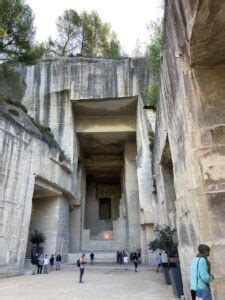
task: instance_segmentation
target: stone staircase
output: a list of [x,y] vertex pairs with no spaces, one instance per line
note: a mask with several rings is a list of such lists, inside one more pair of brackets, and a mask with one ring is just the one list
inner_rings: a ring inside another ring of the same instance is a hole
[[[94,251],[95,259],[94,257],[94,262],[97,263],[112,263],[116,262],[116,251]],[[83,251],[85,252],[68,253],[68,262],[69,264],[73,264],[76,263],[77,259],[81,257],[82,253],[85,253],[85,258],[88,263],[90,260],[90,253],[92,252]]]

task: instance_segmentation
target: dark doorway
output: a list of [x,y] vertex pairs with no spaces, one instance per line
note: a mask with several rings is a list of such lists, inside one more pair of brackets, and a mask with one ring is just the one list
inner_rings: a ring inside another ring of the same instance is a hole
[[107,219],[111,219],[111,199],[109,198],[99,198],[99,219],[102,220]]

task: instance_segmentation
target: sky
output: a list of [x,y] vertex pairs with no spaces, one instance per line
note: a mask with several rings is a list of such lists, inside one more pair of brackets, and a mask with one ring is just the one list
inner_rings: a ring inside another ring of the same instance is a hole
[[134,54],[137,39],[139,39],[139,43],[142,53],[145,48],[146,43],[149,41],[149,35],[146,26],[150,21],[154,21],[162,15],[161,4],[161,0],[131,0],[129,1],[121,0],[48,0],[27,0],[26,3],[29,4],[32,9],[35,16],[35,20],[34,24],[36,28],[36,40],[41,42],[47,40],[50,35],[54,39],[56,36],[56,27],[55,25],[57,17],[63,14],[64,10],[69,9],[74,9],[79,13],[84,10],[91,11],[96,10],[103,21],[111,23],[111,28],[116,32],[120,41],[122,48],[126,54],[130,55]]

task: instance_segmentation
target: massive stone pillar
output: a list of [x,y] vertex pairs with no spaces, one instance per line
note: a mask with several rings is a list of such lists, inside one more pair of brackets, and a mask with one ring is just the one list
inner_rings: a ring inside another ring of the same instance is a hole
[[142,263],[153,263],[153,257],[150,252],[148,248],[148,244],[153,235],[153,224],[157,217],[153,214],[154,210],[154,195],[152,192],[153,183],[152,178],[152,154],[150,150],[150,137],[154,136],[153,129],[154,131],[154,121],[150,121],[150,119],[154,118],[154,113],[152,112],[148,114],[146,110],[143,109],[143,103],[140,95],[139,100],[137,114],[137,130],[136,134],[137,146],[137,170],[138,188],[138,192],[140,207],[140,221],[141,245]]
[[82,209],[80,205],[74,205],[70,207],[69,224],[70,232],[69,251],[71,253],[80,251],[81,247],[81,236],[82,226],[81,221]]
[[140,211],[139,204],[138,191],[137,178],[136,155],[136,144],[125,144],[124,149],[124,184],[125,198],[127,210],[128,236],[128,240],[129,250],[133,250],[135,248],[136,250],[140,248],[140,220],[139,209]]
[[58,199],[58,212],[57,225],[57,229],[56,244],[55,253],[59,252],[61,253],[64,260],[68,259],[67,258],[69,242],[69,203],[68,199],[64,196],[63,196]]
[[1,155],[0,162],[0,250],[0,277],[17,275],[23,272],[24,261],[31,209],[32,198],[34,185],[34,177],[32,173],[32,141],[28,140],[29,136],[19,128],[13,127],[9,121],[4,119],[2,115],[0,115],[0,151]]
[[[196,253],[199,242],[209,244],[211,248],[210,258],[212,267],[212,273],[216,276],[211,288],[215,299],[224,299],[225,291],[225,273],[223,263],[225,255],[225,225],[224,218],[225,206],[224,202],[225,184],[224,168],[225,164],[225,149],[224,129],[225,125],[224,78],[225,45],[224,41],[225,31],[220,29],[224,27],[224,18],[220,18],[225,12],[225,5],[220,0],[208,1],[182,1],[166,1],[165,10],[163,60],[161,68],[161,82],[160,99],[157,110],[156,136],[154,150],[154,172],[157,187],[159,219],[161,224],[176,225],[178,237],[180,262],[184,286],[185,298],[190,298],[190,279],[189,275],[191,260]],[[166,147],[166,133],[168,133],[168,139],[169,147]]]
[[[35,229],[44,233],[46,237],[46,240],[43,245],[44,250],[44,254],[52,255],[58,252],[62,253],[65,258],[68,252],[69,234],[69,204],[67,199],[61,195],[57,197],[50,197],[34,198],[32,202],[32,212],[30,224],[30,233],[34,232]],[[29,255],[31,247],[30,242],[28,242],[27,255]]]

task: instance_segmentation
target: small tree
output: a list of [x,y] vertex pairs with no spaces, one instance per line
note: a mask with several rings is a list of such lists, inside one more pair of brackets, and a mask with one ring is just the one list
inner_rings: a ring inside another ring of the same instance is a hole
[[78,55],[87,56],[104,56],[108,57],[117,58],[120,56],[120,44],[117,36],[115,32],[111,31],[111,27],[109,23],[103,21],[95,10],[90,12],[84,11],[79,14],[74,10],[72,9],[65,11],[62,16],[58,18],[56,26],[58,35],[56,40],[49,39],[47,46],[49,53],[61,56],[74,56]]
[[109,43],[108,43],[103,50],[103,56],[105,57],[109,57],[115,59],[119,58],[120,56],[120,52],[121,48],[120,43],[115,32],[113,32],[110,39]]
[[21,62],[32,63],[42,56],[45,51],[43,44],[35,44],[34,41],[35,30],[33,24],[34,19],[32,11],[30,7],[21,0],[0,0],[0,5],[0,62]]
[[156,110],[157,103],[159,90],[159,86],[157,82],[153,82],[152,84],[145,88],[144,93],[144,102],[146,107],[151,109]]
[[157,21],[159,22],[154,22],[150,24],[149,29],[150,30],[152,31],[151,42],[149,46],[148,47],[148,54],[147,52],[148,58],[148,62],[150,70],[154,76],[158,79],[160,71],[161,58],[162,46],[162,39],[163,29],[161,21]]
[[159,83],[160,69],[162,50],[162,38],[163,28],[162,23],[163,22],[159,21],[157,22],[151,23],[149,27],[149,31],[151,32],[151,41],[147,49],[147,53],[149,70],[152,76],[152,83],[145,89],[144,94],[144,100],[146,108],[156,109],[159,93]]
[[56,25],[58,35],[56,40],[54,41],[50,38],[49,37],[48,46],[49,52],[52,52],[60,56],[64,56],[72,54],[74,55],[79,50],[82,31],[81,26],[81,21],[80,17],[76,11],[72,9],[68,9],[70,10],[65,10],[62,16],[58,17]]
[[39,248],[39,246],[40,244],[45,242],[46,238],[43,232],[39,231],[36,229],[35,228],[34,233],[31,233],[30,236],[30,241],[31,243],[36,245],[37,251]]
[[154,231],[155,232],[156,238],[153,240],[149,242],[149,249],[155,251],[159,249],[159,250],[163,250],[167,252],[168,256],[177,256],[178,254],[177,244],[175,241],[176,229],[172,229],[168,226],[167,225],[161,226],[157,224],[157,225]]

